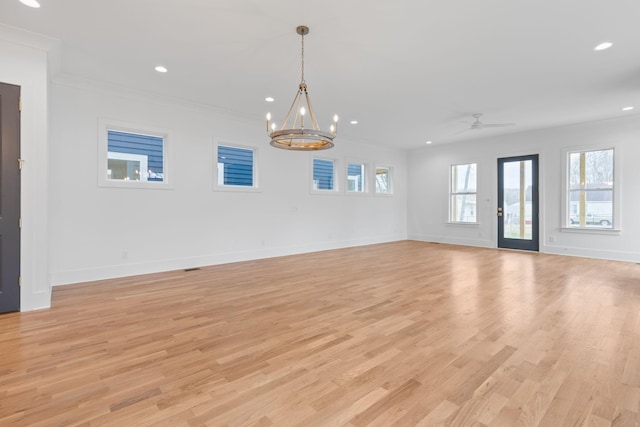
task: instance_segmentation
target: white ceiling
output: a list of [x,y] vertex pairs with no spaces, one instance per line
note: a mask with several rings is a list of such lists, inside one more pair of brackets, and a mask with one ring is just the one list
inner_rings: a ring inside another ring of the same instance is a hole
[[[327,128],[335,111],[342,118],[338,138],[411,149],[422,147],[427,139],[437,144],[472,138],[640,113],[640,1],[636,0],[457,0],[445,1],[413,0],[276,0],[268,2],[263,0],[40,0],[41,9],[31,9],[14,0],[1,0],[0,22],[61,40],[61,73],[216,107],[256,119],[256,127],[269,109],[276,120],[284,118],[300,79],[300,37],[295,32],[296,25],[309,25],[311,32],[305,39],[305,76],[319,121]],[[475,112],[483,112],[485,122],[517,122],[517,127],[460,132]],[[602,41],[613,41],[613,48],[596,53],[593,48]],[[153,70],[160,63],[170,70],[162,75]],[[621,112],[626,105],[636,105],[636,111]],[[263,101],[267,95],[277,99],[272,105]],[[359,120],[359,125],[349,125],[349,120]]]

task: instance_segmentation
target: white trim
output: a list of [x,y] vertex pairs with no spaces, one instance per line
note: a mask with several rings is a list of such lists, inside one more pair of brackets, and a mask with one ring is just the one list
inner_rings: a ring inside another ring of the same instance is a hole
[[[173,187],[170,178],[170,167],[173,157],[172,145],[170,142],[169,132],[154,126],[134,124],[122,121],[102,118],[98,118],[98,187],[105,187],[147,189],[172,189]],[[109,155],[108,150],[108,130],[159,137],[163,138],[163,182],[140,180],[142,181],[130,181],[109,179],[107,175],[107,167]]]
[[495,243],[493,240],[485,238],[474,238],[445,235],[419,234],[408,234],[408,240],[413,240],[426,242],[446,244],[468,246],[496,249]]
[[360,238],[328,241],[312,241],[301,244],[280,246],[269,248],[256,248],[248,250],[211,253],[199,256],[175,258],[128,264],[98,266],[91,268],[58,271],[52,274],[52,286],[57,286],[145,274],[199,267],[254,260],[329,250],[406,240],[406,234],[400,233],[388,233]]
[[603,228],[603,229],[592,227],[564,227],[559,227],[561,232],[581,234],[604,235],[620,235],[622,231],[621,229],[617,229]]
[[48,83],[47,74],[50,65],[47,60],[48,49],[52,49],[57,44],[55,40],[0,24],[0,56],[3,60],[3,64],[0,68],[0,81],[21,87],[22,110],[20,124],[20,156],[24,161],[20,179],[21,183],[20,196],[22,226],[20,240],[20,271],[21,277],[20,308],[22,312],[50,307],[51,301],[49,258],[49,227],[48,223],[49,173],[48,152],[50,144],[48,129]]
[[[257,147],[248,145],[238,144],[214,137],[213,142],[212,173],[211,175],[213,191],[232,192],[238,192],[257,193],[262,191],[259,186],[259,150]],[[253,152],[253,178],[252,176],[253,185],[251,186],[227,185],[219,183],[220,174],[223,173],[219,168],[218,157],[218,148],[219,146],[249,150]]]

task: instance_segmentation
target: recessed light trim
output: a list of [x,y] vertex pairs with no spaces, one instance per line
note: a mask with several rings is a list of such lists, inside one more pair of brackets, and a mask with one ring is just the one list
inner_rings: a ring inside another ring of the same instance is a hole
[[38,1],[36,0],[19,0],[21,3],[29,7],[34,8],[40,8],[40,5]]
[[168,71],[169,70],[165,67],[160,65],[155,67],[155,70],[160,73],[167,73]]
[[604,42],[599,44],[593,49],[596,51],[600,51],[608,49],[613,46],[613,43],[609,42]]
[[265,100],[267,102],[273,102],[276,100],[272,97],[266,97]]
[[626,106],[628,107],[624,107],[623,106],[622,111],[629,111],[634,109],[634,106]]
[[354,125],[358,124],[358,121],[356,120],[352,120],[351,119],[350,124]]

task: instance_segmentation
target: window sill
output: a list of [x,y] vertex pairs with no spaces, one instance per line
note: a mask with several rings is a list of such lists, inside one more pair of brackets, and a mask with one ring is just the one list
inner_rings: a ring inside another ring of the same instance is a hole
[[341,194],[339,190],[338,189],[328,190],[318,190],[312,189],[310,192],[311,195],[337,195]]
[[346,191],[345,194],[349,196],[355,196],[359,197],[366,196],[370,196],[371,194],[370,192],[364,191],[356,192],[358,191]]
[[226,192],[230,192],[253,193],[258,193],[262,190],[258,187],[238,186],[234,186],[228,185],[226,186],[214,185],[214,191]]
[[581,227],[561,227],[560,230],[562,232],[582,234],[605,235],[620,235],[622,231],[621,229],[604,229]]
[[108,188],[133,189],[163,190],[170,190],[174,188],[167,182],[147,181],[129,181],[119,180],[103,179],[98,184],[99,187]]
[[461,222],[447,221],[446,224],[449,225],[457,226],[470,227],[476,227],[480,226],[480,223],[478,222]]

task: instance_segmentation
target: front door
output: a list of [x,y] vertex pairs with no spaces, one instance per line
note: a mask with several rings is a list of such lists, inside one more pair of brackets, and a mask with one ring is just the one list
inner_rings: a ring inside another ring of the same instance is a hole
[[0,83],[0,313],[11,311],[18,311],[20,307],[20,206],[20,180],[19,153],[20,143],[19,139],[20,119],[19,103],[20,99],[20,90],[18,86]]
[[538,178],[538,155],[521,156],[498,159],[498,205],[497,209],[498,229],[498,248],[506,248],[535,251],[539,251]]

